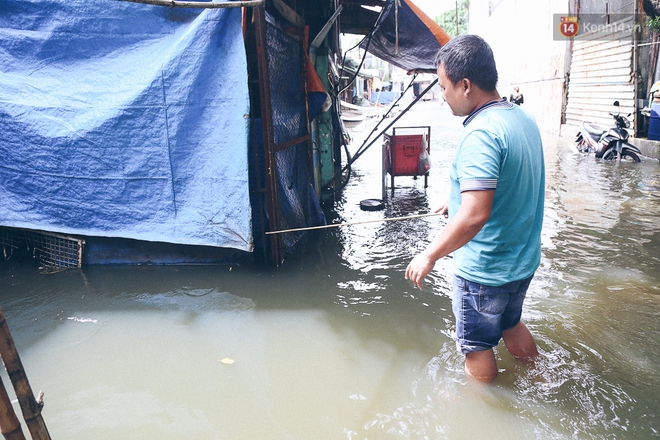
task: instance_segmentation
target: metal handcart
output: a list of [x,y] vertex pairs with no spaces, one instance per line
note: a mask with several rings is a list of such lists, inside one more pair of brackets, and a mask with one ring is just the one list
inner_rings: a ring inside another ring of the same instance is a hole
[[417,176],[424,176],[424,188],[428,188],[428,178],[430,166],[430,126],[421,126],[417,127],[401,127],[393,129],[392,135],[385,134],[382,149],[382,196],[386,199],[388,182],[387,176],[389,173],[391,191],[394,192],[394,177],[399,176],[413,176],[416,180]]

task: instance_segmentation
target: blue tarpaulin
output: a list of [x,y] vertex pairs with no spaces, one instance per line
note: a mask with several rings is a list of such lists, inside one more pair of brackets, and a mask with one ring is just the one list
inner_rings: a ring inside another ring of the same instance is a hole
[[371,102],[378,104],[389,104],[395,101],[401,95],[401,91],[373,91],[371,94]]
[[436,22],[429,17],[410,0],[387,0],[382,12],[369,39],[365,39],[361,44],[361,48],[365,49],[381,59],[407,71],[428,71],[433,73],[436,71],[435,56],[441,47],[449,41],[450,37]]
[[249,196],[247,155],[249,111],[246,58],[241,28],[241,9],[183,9],[105,0],[0,0],[0,226],[34,229],[78,235],[127,238],[150,241],[222,247],[251,251],[253,244]]

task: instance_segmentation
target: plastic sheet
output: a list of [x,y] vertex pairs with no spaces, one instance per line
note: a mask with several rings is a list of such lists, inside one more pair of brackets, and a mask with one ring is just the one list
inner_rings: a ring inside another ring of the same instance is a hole
[[247,160],[249,100],[240,8],[199,10],[177,9],[107,0],[89,1],[71,0],[0,0],[0,187],[0,225],[89,236],[116,237],[173,243],[225,247],[251,251],[253,246]]
[[[441,47],[449,41],[449,35],[410,0],[401,0],[397,10],[394,0],[388,0],[380,18],[374,30],[371,40],[368,45],[368,51],[385,61],[408,71],[435,71],[435,56]],[[366,40],[360,45],[363,49],[367,48]]]

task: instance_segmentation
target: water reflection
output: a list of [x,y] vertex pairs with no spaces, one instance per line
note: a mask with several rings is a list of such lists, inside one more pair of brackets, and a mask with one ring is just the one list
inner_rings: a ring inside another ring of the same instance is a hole
[[[538,340],[542,355],[538,364],[530,369],[512,359],[504,349],[497,351],[501,372],[491,401],[524,419],[504,422],[508,427],[519,425],[520,438],[600,437],[615,431],[614,437],[657,434],[658,421],[653,411],[658,399],[642,390],[639,380],[648,380],[656,386],[660,383],[657,373],[650,369],[649,356],[657,359],[660,342],[654,321],[658,316],[657,287],[660,201],[657,194],[659,166],[656,160],[647,160],[640,164],[605,163],[577,153],[569,142],[549,137],[545,140],[548,169],[547,216],[544,225],[542,265],[530,291],[525,318]],[[380,413],[365,426],[365,437],[377,427],[406,439],[434,431],[441,437],[469,438],[469,430],[461,423],[444,420],[440,423],[433,415],[448,411],[460,422],[453,399],[449,409],[443,407],[444,398],[463,400],[466,391],[462,371],[462,357],[457,355],[451,339],[452,319],[448,300],[450,264],[442,260],[430,280],[430,289],[437,295],[434,301],[402,284],[402,297],[419,295],[418,301],[433,304],[446,312],[441,317],[445,328],[438,328],[439,352],[425,367],[429,388],[423,396],[440,396],[440,400],[410,406],[412,413],[424,415],[416,420],[401,407],[389,414]],[[422,219],[385,225],[377,232],[398,244],[385,250],[389,257],[385,263],[402,272],[412,255],[425,246],[442,225]],[[428,211],[438,186],[447,189],[434,180],[431,190],[420,197],[421,184],[413,182],[404,183],[387,202],[397,206],[383,214],[387,217]],[[379,257],[383,241],[375,241],[366,230],[360,235],[350,234],[354,241],[347,247],[366,258]],[[487,432],[486,426],[477,426],[472,434]],[[477,405],[477,410],[469,413],[477,417],[485,409]],[[415,426],[434,427],[414,431]],[[353,267],[369,266],[362,262]],[[412,386],[418,391],[420,381]],[[351,253],[346,260],[355,261]],[[467,398],[470,406],[476,402]]]
[[[407,264],[443,227],[444,219],[435,217],[349,226],[312,232],[301,250],[278,269],[196,267],[94,267],[42,276],[33,267],[9,262],[0,270],[1,302],[33,388],[46,391],[44,418],[53,438],[82,439],[198,439],[205,438],[285,439],[478,438],[646,438],[659,435],[660,337],[659,329],[660,169],[657,161],[616,165],[577,154],[569,141],[546,137],[547,185],[542,264],[529,290],[524,319],[537,340],[541,356],[534,366],[519,363],[501,346],[496,351],[500,373],[493,387],[468,383],[463,372],[463,359],[452,340],[454,325],[450,299],[451,258],[440,259],[421,292],[402,277]],[[428,213],[445,199],[448,189],[448,171],[461,121],[434,102],[401,121],[402,126],[432,124],[431,147],[432,170],[426,190],[421,179],[399,178],[382,211],[361,211],[358,202],[381,195],[379,145],[372,148],[356,165],[354,177],[340,197],[333,223],[354,222]]]

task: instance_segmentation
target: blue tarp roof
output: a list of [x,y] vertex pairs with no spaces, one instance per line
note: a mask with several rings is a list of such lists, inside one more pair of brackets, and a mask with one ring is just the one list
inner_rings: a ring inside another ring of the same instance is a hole
[[377,57],[393,65],[408,71],[428,71],[432,73],[436,71],[435,57],[440,48],[449,41],[450,36],[410,0],[388,0],[370,37],[361,42],[361,49],[366,49]]
[[249,200],[247,155],[249,112],[246,59],[241,28],[241,8],[199,10],[170,8],[108,0],[0,0],[0,201],[0,226],[17,227],[91,236],[115,237],[252,250],[251,213]]

